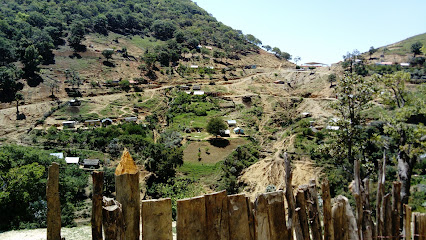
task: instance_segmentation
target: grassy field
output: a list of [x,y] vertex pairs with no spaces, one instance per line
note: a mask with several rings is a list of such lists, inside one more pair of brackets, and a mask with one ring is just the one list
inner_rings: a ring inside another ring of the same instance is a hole
[[[207,141],[193,142],[187,145],[184,151],[184,163],[210,164],[215,164],[220,161],[221,161],[234,151],[237,147],[248,143],[248,140],[241,138],[235,138],[233,139],[229,139],[229,145],[222,147],[218,147],[213,145]],[[199,151],[200,153],[201,160],[198,159],[198,155]]]
[[411,45],[417,42],[421,42],[424,45],[426,45],[426,33],[418,35],[415,36],[402,41],[394,46],[390,48],[388,46],[389,50],[389,53],[398,54],[403,55],[412,53],[411,52]]

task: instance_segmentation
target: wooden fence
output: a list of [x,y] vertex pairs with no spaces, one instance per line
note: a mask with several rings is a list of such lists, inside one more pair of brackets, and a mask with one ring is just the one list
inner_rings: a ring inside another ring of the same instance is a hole
[[[412,214],[410,206],[404,205],[401,209],[399,200],[400,183],[395,181],[392,193],[385,195],[376,212],[377,220],[375,225],[372,220],[372,212],[365,203],[369,203],[369,199],[363,199],[363,209],[353,211],[346,197],[340,195],[331,200],[328,181],[326,179],[321,185],[321,195],[317,188],[317,183],[312,179],[309,184],[300,186],[294,190],[291,184],[291,175],[290,163],[286,162],[286,190],[260,194],[254,202],[243,194],[229,195],[224,191],[193,198],[177,200],[177,211],[176,234],[177,240],[264,240],[268,239],[275,240],[362,240],[387,239],[426,240],[426,214],[416,213]],[[93,172],[93,178],[92,239],[97,240],[105,239],[110,240],[133,240],[138,239],[149,240],[153,239],[164,240],[173,239],[172,226],[172,208],[170,199],[134,201],[133,195],[121,203],[113,199],[102,197],[103,172]],[[48,226],[47,234],[47,240],[60,240],[60,225],[56,224],[60,213],[58,187],[59,167],[54,163],[49,170],[49,176],[47,184],[48,216],[47,222]],[[138,179],[128,176],[129,181],[138,181]],[[121,184],[121,188],[126,188],[125,184]],[[128,206],[136,203],[139,206]],[[365,196],[369,197],[368,190]]]

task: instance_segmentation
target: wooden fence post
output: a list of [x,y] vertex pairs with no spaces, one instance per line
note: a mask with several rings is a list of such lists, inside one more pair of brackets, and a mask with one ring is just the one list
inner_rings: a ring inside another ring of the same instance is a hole
[[392,233],[393,239],[400,239],[401,231],[400,232],[401,222],[401,194],[400,196],[401,190],[401,182],[393,182],[392,191]]
[[330,193],[329,182],[327,178],[323,179],[322,188],[323,209],[324,220],[323,218],[324,226],[324,240],[334,240],[334,231],[332,219],[332,213],[331,208],[332,210],[331,201],[331,197]]
[[103,240],[102,229],[102,198],[104,178],[104,172],[99,172],[95,171],[93,172],[92,173],[93,189],[92,198],[92,214],[91,219],[92,235],[92,239],[95,240]]
[[364,191],[362,195],[363,197],[363,203],[364,207],[363,214],[363,223],[362,230],[363,240],[371,240],[376,236],[375,233],[375,229],[374,224],[372,220],[372,212],[370,202],[370,194],[369,190],[370,186],[370,180],[367,178],[363,180],[364,187]]
[[142,225],[142,239],[155,240],[173,240],[172,225],[172,211],[171,198],[166,199],[154,200],[146,200],[142,201],[141,207]]
[[61,211],[59,193],[59,163],[53,162],[50,166],[48,170],[48,176],[46,189],[47,207],[47,240],[61,240]]
[[412,239],[411,232],[411,224],[412,214],[411,207],[408,205],[404,204],[404,230],[405,240],[410,240]]
[[229,239],[236,240],[243,240],[252,239],[251,233],[250,222],[250,218],[254,218],[249,215],[250,211],[250,207],[248,206],[246,198],[244,194],[239,194],[237,195],[231,195],[227,197],[228,199],[229,226]]
[[247,211],[248,209],[247,213],[249,225],[250,235],[250,239],[253,240],[255,239],[255,227],[254,210],[254,202],[251,201],[250,198],[246,196],[247,208],[248,206]]
[[318,202],[318,198],[316,184],[315,180],[311,179],[310,182],[308,189],[308,197],[307,201],[308,203],[309,221],[311,226],[312,238],[314,240],[322,240],[322,231],[319,213]]
[[103,198],[102,219],[104,232],[105,240],[124,240],[124,222],[121,204],[113,199],[104,197]]
[[310,237],[307,211],[305,193],[307,190],[307,185],[300,185],[296,195],[296,211],[298,218],[298,222],[300,226],[300,229],[296,229],[297,239],[298,240],[310,240]]
[[205,200],[204,196],[180,200],[177,201],[177,240],[185,240],[189,239],[194,240],[206,240],[206,207]]
[[357,227],[357,223],[351,207],[347,198],[343,196],[339,195],[334,200],[332,211],[332,215],[334,231],[334,240],[359,240],[358,230]]
[[384,196],[381,209],[381,215],[380,217],[382,225],[382,235],[379,235],[378,238],[380,237],[383,238],[387,238],[392,237],[392,217],[391,198],[391,194],[388,194]]
[[288,211],[288,216],[287,227],[288,237],[289,239],[293,239],[294,220],[295,216],[295,203],[293,191],[292,180],[292,171],[289,158],[288,157],[286,152],[284,153],[285,175],[285,196],[287,201]]
[[426,214],[416,213],[414,213],[414,240],[425,240],[426,238]]
[[123,214],[125,226],[124,235],[126,240],[132,240],[139,239],[140,235],[140,201],[139,178],[139,171],[127,149],[125,149],[122,155],[121,160],[115,171],[116,181],[115,187],[116,191],[116,195],[117,201],[121,203],[122,207]]
[[206,213],[206,226],[207,240],[229,240],[229,223],[228,204],[228,200],[226,191],[221,191],[221,192],[210,194],[205,195]]
[[288,233],[286,225],[285,211],[284,204],[284,193],[281,191],[276,191],[278,192],[267,193],[259,195],[254,204],[255,208],[255,231],[256,239],[265,239],[276,240],[280,239],[287,240],[288,238]]

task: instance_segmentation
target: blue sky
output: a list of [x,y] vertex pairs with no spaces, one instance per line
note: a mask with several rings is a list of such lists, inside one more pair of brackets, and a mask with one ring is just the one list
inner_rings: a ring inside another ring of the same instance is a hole
[[351,0],[326,0],[322,1],[314,0],[297,1],[277,0],[260,1],[248,0],[192,0],[218,20],[235,29],[242,30],[244,34],[252,34],[263,42],[263,45],[269,45],[273,47],[277,47],[293,56],[300,56],[302,63],[314,61],[330,64],[340,61],[345,53],[357,49],[361,52],[366,52],[371,46],[379,47],[400,41],[412,36],[426,32],[426,0]]

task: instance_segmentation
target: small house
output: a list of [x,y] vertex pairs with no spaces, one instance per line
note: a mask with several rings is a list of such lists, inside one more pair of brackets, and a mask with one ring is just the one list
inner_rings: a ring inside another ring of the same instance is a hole
[[228,120],[227,123],[229,126],[236,126],[237,122],[236,124],[236,120]]
[[62,126],[65,127],[70,128],[74,128],[77,122],[75,121],[64,121],[63,123],[62,121]]
[[79,157],[66,157],[65,160],[66,163],[69,164],[74,164],[78,165],[79,163]]
[[84,159],[83,163],[83,167],[86,168],[93,168],[98,169],[100,167],[100,163],[99,159]]
[[205,48],[209,50],[213,50],[214,49],[210,46],[205,46]]
[[128,122],[137,122],[138,118],[136,117],[127,117],[123,119],[125,120],[123,121]]
[[101,122],[102,126],[105,126],[112,125],[113,121],[113,120],[109,118],[104,118],[106,119],[102,119]]
[[326,128],[327,130],[331,130],[336,131],[340,129],[339,126],[327,126]]
[[194,91],[194,93],[192,94],[197,95],[204,95],[205,94],[204,91]]
[[50,153],[50,156],[54,156],[58,158],[59,159],[64,159],[64,154],[62,153]]
[[239,127],[235,128],[233,130],[235,134],[244,134],[244,130]]
[[312,116],[313,115],[309,112],[302,112],[301,114],[302,118],[307,118]]
[[69,105],[72,106],[80,106],[81,105],[81,101],[80,101],[76,99],[73,99],[69,101]]
[[405,67],[409,67],[410,65],[410,63],[400,63],[400,66]]
[[201,86],[199,85],[194,85],[193,88],[193,90],[201,90]]
[[220,136],[225,137],[230,137],[230,130],[221,130],[220,132]]
[[190,90],[190,87],[185,85],[181,85],[183,86],[179,86],[179,89],[182,90]]
[[94,120],[86,120],[84,123],[85,126],[87,127],[91,126],[95,127],[97,126],[101,126],[101,121],[100,119],[96,119]]
[[198,69],[198,65],[190,65],[190,68],[193,69]]

